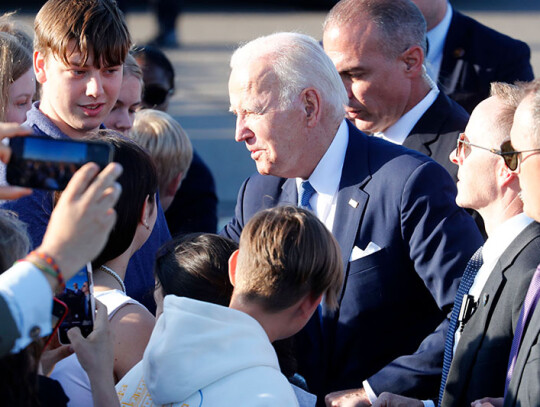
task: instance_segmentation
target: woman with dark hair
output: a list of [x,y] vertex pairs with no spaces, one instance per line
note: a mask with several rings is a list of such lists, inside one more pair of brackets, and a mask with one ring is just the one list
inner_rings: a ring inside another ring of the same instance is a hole
[[[123,281],[130,258],[145,242],[152,232],[157,215],[155,196],[158,184],[155,167],[149,155],[134,142],[110,130],[99,130],[98,140],[109,142],[115,149],[113,160],[123,166],[123,172],[118,181],[122,188],[122,193],[115,207],[117,220],[105,247],[92,263],[95,297],[106,305],[111,328],[115,338],[114,351],[114,378],[117,383],[134,365],[140,361],[154,325],[154,318],[144,306],[126,295]],[[70,356],[57,364],[50,377],[59,380],[70,399],[70,406],[92,406],[93,402],[88,377],[74,356]]]

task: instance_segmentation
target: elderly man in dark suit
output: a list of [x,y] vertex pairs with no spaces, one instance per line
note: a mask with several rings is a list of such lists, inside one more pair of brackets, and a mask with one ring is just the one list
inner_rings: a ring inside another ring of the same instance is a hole
[[[504,153],[510,151],[509,136],[514,114],[520,99],[519,89],[510,85],[497,83],[492,85],[493,96],[482,102],[475,108],[465,132],[461,137],[457,148],[449,158],[459,166],[457,204],[476,209],[483,217],[489,237],[483,247],[483,264],[471,279],[463,278],[462,285],[471,284],[461,291],[471,297],[472,316],[460,323],[454,323],[455,329],[448,332],[445,366],[439,396],[439,406],[464,406],[485,395],[502,396],[504,392],[508,358],[521,307],[535,268],[540,261],[540,224],[523,214],[523,203],[519,197],[520,190],[513,155]],[[405,404],[412,407],[435,404],[388,394],[384,394],[375,402],[375,406],[396,406]],[[462,298],[455,299],[464,311],[468,305]]]
[[531,81],[534,77],[530,61],[530,50],[527,44],[500,33],[453,9],[447,0],[411,0],[420,8],[427,22],[429,49],[427,56],[428,72],[433,80],[437,82],[441,90],[463,106],[470,113],[478,103],[489,96],[490,83],[496,81],[510,83],[517,81]]
[[441,92],[427,74],[424,65],[424,58],[426,51],[426,23],[418,8],[409,0],[379,0],[375,1],[359,0],[342,0],[331,9],[324,24],[323,42],[325,51],[329,55],[341,76],[348,93],[349,100],[346,108],[348,116],[359,129],[428,155],[441,165],[456,179],[456,167],[448,161],[448,156],[453,149],[458,135],[466,126],[469,116],[464,109]]
[[[332,62],[313,38],[301,34],[279,33],[252,41],[236,51],[231,60],[232,71],[229,82],[231,110],[237,117],[235,140],[245,143],[260,172],[246,180],[240,190],[234,218],[221,233],[237,241],[246,222],[261,209],[283,204],[297,204],[311,209],[333,233],[340,245],[345,266],[339,312],[333,313],[323,307],[296,338],[299,371],[306,379],[310,391],[317,393],[319,405],[324,405],[324,396],[333,391],[368,386],[376,394],[385,390],[421,396],[436,392],[440,379],[443,340],[447,327],[446,315],[451,307],[460,276],[469,258],[483,242],[471,217],[455,205],[455,186],[447,172],[438,164],[425,155],[362,133],[344,118],[344,106],[347,102],[346,90]],[[363,402],[369,403],[366,388],[359,391]]]

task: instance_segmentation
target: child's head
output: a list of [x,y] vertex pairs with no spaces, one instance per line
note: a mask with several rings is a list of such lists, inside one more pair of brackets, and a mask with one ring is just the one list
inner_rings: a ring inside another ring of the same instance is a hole
[[161,309],[163,297],[170,294],[218,304],[228,306],[233,288],[228,277],[228,261],[233,252],[239,247],[236,243],[226,238],[213,234],[189,234],[171,241],[161,248],[156,258],[155,271],[156,286],[154,295],[158,309]]
[[88,131],[97,129],[108,115],[117,99],[122,79],[122,66],[131,45],[131,39],[123,16],[113,0],[48,0],[40,10],[35,18],[34,65],[37,79],[42,85],[42,96],[40,108],[64,133],[73,138],[84,137]]
[[147,109],[136,112],[133,126],[128,135],[148,151],[156,164],[158,175],[160,197],[163,209],[166,210],[172,201],[176,192],[192,161],[193,151],[191,143],[185,131],[177,121],[166,113],[156,110]]
[[6,32],[0,32],[0,122],[16,122],[20,124],[25,121],[26,113],[31,107],[32,99],[34,95],[36,87],[34,74],[32,70],[32,55],[17,37]]
[[155,194],[157,190],[157,176],[154,164],[148,153],[133,141],[112,130],[100,130],[95,139],[107,142],[114,146],[113,161],[120,163],[124,169],[117,181],[122,186],[122,193],[115,207],[117,217],[115,225],[103,250],[91,264],[96,268],[121,255],[128,249],[137,236],[136,249],[140,248],[151,234],[157,215],[157,209],[155,199]]
[[122,84],[118,98],[113,108],[104,123],[107,128],[115,130],[126,135],[133,125],[135,114],[142,106],[143,77],[142,70],[132,55],[128,52],[123,67],[123,75]]
[[158,48],[151,46],[146,46],[134,50],[134,56],[141,67],[143,71],[144,86],[143,103],[144,107],[163,111],[167,111],[171,96],[174,94],[175,86],[175,72],[172,64],[164,52]]
[[259,212],[247,223],[241,235],[236,265],[234,294],[246,302],[254,302],[267,311],[276,312],[286,309],[308,295],[316,299],[324,294],[324,299],[329,309],[336,309],[338,305],[338,296],[343,282],[343,267],[339,245],[323,223],[310,211],[291,206],[281,206]]

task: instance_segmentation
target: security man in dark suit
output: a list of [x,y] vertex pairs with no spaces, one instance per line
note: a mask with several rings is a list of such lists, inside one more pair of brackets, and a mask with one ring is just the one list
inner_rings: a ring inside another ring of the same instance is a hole
[[[431,157],[446,169],[456,181],[457,168],[448,161],[448,156],[455,146],[457,135],[465,129],[469,116],[464,109],[441,92],[427,74],[424,66],[424,58],[426,51],[426,24],[418,8],[409,1],[394,2],[390,0],[371,1],[359,0],[341,0],[329,13],[324,24],[323,42],[325,51],[329,55],[340,74],[349,96],[347,111],[348,117],[361,130],[418,151]],[[404,65],[408,74],[403,77],[398,75]],[[402,82],[396,87],[397,77]]]
[[[477,272],[471,285],[466,292],[471,301],[463,301],[459,315],[464,316],[456,325],[456,330],[447,334],[453,336],[445,355],[450,357],[446,376],[441,383],[439,405],[445,407],[470,405],[474,401],[486,395],[502,397],[504,393],[508,359],[522,304],[536,266],[540,261],[540,225],[524,214],[519,182],[511,154],[501,155],[510,150],[509,137],[515,111],[519,102],[519,89],[507,84],[495,83],[491,86],[493,96],[482,102],[475,108],[465,132],[460,138],[458,146],[450,158],[459,168],[458,194],[456,200],[459,206],[477,209],[484,219],[489,238],[483,246],[483,264]],[[423,407],[423,402],[385,393],[373,405],[388,407],[402,405]]]
[[481,101],[488,97],[491,83],[496,81],[510,83],[517,81],[531,81],[534,77],[530,61],[530,49],[527,44],[500,33],[453,9],[447,0],[411,0],[420,8],[427,22],[429,49],[427,56],[428,72],[440,89],[470,112]]

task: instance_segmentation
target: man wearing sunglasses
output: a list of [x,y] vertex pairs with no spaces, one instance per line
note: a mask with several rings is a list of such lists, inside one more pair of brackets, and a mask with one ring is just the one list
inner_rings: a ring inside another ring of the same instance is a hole
[[[522,291],[526,294],[523,308],[518,320],[516,331],[508,364],[504,402],[504,407],[517,406],[529,406],[538,405],[540,398],[540,388],[539,384],[540,370],[540,360],[538,356],[540,351],[540,307],[538,303],[540,298],[540,266],[534,272],[530,286]],[[517,109],[511,133],[511,139],[515,166],[522,192],[521,197],[524,204],[524,211],[536,221],[540,221],[540,190],[539,185],[540,173],[540,81],[538,79],[525,86],[525,97]],[[483,406],[502,405],[502,400],[495,400],[487,399],[484,404],[478,403]]]
[[[489,236],[482,249],[483,264],[473,277],[472,285],[465,292],[469,301],[463,299],[455,331],[449,332],[445,352],[445,364],[448,368],[446,376],[444,372],[439,397],[439,406],[464,406],[486,395],[503,396],[508,361],[517,320],[535,267],[540,261],[540,225],[524,214],[517,174],[508,167],[516,164],[508,141],[514,113],[519,101],[519,90],[511,85],[494,83],[492,87],[492,96],[479,104],[473,112],[465,132],[460,135],[456,147],[449,159],[458,166],[458,192],[456,201],[460,206],[477,210],[483,218]],[[374,406],[397,406],[399,401],[408,406],[436,405],[433,401],[422,401],[386,394],[375,401]]]

